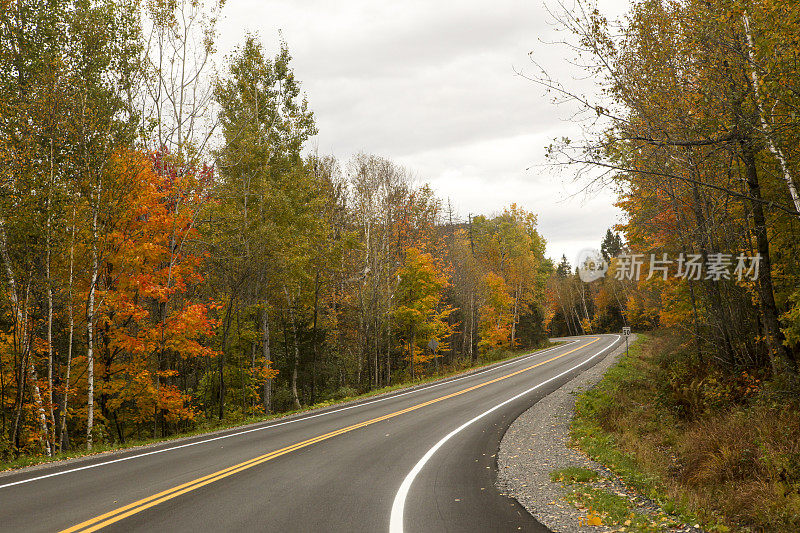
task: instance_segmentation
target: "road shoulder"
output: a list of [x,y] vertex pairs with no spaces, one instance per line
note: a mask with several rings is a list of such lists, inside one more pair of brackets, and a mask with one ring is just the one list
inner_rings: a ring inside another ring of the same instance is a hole
[[[596,479],[587,484],[589,491],[605,491],[611,498],[627,498],[633,511],[660,523],[665,515],[655,503],[637,494],[624,484],[606,467],[589,459],[583,452],[570,446],[570,427],[577,395],[598,383],[608,369],[626,352],[623,344],[596,364],[538,402],[515,420],[508,429],[501,442],[498,454],[498,486],[501,492],[515,499],[540,522],[550,529],[558,532],[611,531],[612,528],[598,524],[599,512],[584,504],[580,509],[566,499],[573,490],[571,486],[558,481],[551,481],[551,473],[565,471],[597,472]],[[679,531],[687,529],[671,527],[670,531]]]

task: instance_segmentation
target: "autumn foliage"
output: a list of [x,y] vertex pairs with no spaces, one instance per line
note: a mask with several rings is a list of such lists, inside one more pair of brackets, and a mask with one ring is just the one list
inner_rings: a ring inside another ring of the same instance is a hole
[[0,4],[0,305],[0,460],[23,455],[53,455],[75,449],[165,437],[187,430],[234,422],[340,398],[488,360],[544,342],[542,288],[549,267],[534,215],[514,205],[496,216],[460,217],[425,185],[416,185],[409,172],[387,159],[360,153],[345,162],[308,152],[317,127],[284,43],[271,57],[256,37],[248,34],[226,60],[224,71],[209,73],[215,19],[200,2],[20,1]]

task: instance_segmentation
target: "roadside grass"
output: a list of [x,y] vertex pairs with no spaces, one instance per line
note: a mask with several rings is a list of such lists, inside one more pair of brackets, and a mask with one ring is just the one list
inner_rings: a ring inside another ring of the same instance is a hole
[[661,531],[665,527],[679,524],[671,517],[662,513],[651,515],[639,512],[628,498],[618,494],[611,494],[603,484],[603,480],[595,470],[579,467],[568,467],[563,469],[553,471],[550,475],[552,481],[562,483],[570,488],[565,500],[579,509],[586,511],[586,516],[581,518],[579,525],[594,526],[619,526],[613,531],[624,532],[654,532]]
[[561,482],[566,484],[579,483],[593,481],[598,478],[598,473],[595,471],[590,469],[579,467],[568,467],[551,472],[550,477],[552,482]]
[[[626,357],[609,370],[597,386],[579,396],[571,429],[573,442],[595,460],[607,466],[627,484],[659,504],[665,512],[678,517],[684,523],[701,525],[707,531],[800,531],[800,406],[797,397],[763,384],[752,375],[724,376],[714,371],[710,365],[693,359],[689,347],[683,346],[680,335],[671,331],[655,331],[648,335],[641,335]],[[615,505],[593,493],[592,501],[588,496],[574,495],[572,501],[596,509]],[[617,512],[607,511],[608,516],[619,516]]]
[[663,531],[664,526],[674,524],[667,516],[652,517],[635,512],[628,499],[599,488],[587,486],[574,489],[566,496],[566,500],[579,508],[587,509],[587,517],[583,520],[588,525],[620,526],[614,531],[627,532],[640,532],[654,533],[658,531]]
[[[75,449],[56,454],[51,457],[44,455],[22,455],[16,458],[0,462],[0,472],[23,468],[47,463],[142,447],[237,428],[243,428],[250,425],[283,418],[307,412],[366,399],[403,389],[455,377],[522,356],[531,354],[563,344],[563,342],[549,342],[545,345],[536,349],[499,350],[481,355],[476,365],[470,365],[465,361],[456,361],[457,364],[442,369],[439,374],[429,375],[412,380],[407,380],[361,394],[347,395],[330,398],[302,408],[278,413],[225,419],[221,421],[217,419],[201,418],[192,429],[159,438],[127,439],[125,443],[114,442],[108,443],[95,443],[91,452],[84,449]],[[0,449],[0,458],[11,453],[10,449]],[[0,443],[8,445],[6,441],[0,441]]]

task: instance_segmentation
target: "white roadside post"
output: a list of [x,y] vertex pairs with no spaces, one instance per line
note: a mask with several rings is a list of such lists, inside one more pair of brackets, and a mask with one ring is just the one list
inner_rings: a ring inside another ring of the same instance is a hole
[[628,340],[631,333],[631,328],[626,326],[627,327],[623,327],[623,336],[625,337],[626,343],[626,358],[628,355]]
[[435,371],[437,376],[439,375],[438,360],[438,351],[439,343],[437,339],[431,338],[427,346],[431,351],[433,355],[434,359],[435,367]]

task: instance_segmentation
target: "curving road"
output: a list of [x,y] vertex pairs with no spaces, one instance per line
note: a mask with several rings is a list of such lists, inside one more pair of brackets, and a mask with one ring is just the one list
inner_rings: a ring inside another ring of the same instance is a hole
[[472,374],[346,406],[311,412],[295,417],[120,453],[101,455],[0,475],[0,531],[238,531],[242,530],[288,532],[342,531],[346,532],[547,531],[514,500],[501,495],[496,488],[496,451],[508,425],[532,404],[611,352],[621,339],[616,334],[569,338],[565,344],[528,355]]

